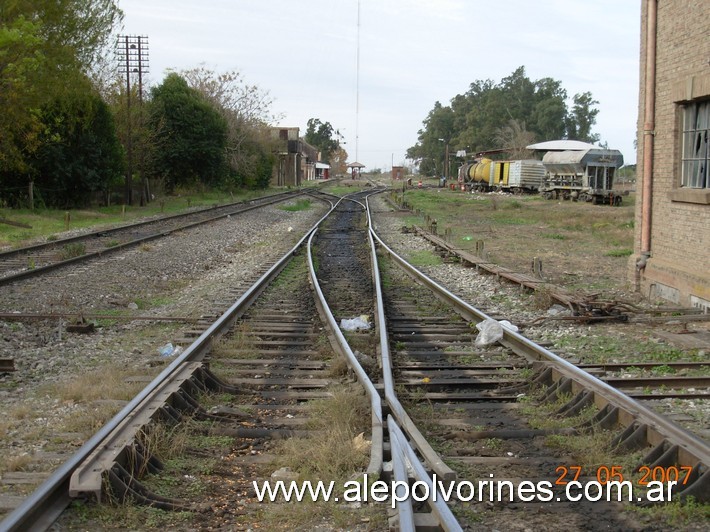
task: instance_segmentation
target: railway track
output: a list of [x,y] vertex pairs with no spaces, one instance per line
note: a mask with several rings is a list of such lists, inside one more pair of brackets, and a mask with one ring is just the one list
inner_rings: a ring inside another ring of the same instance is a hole
[[[371,411],[369,463],[361,471],[400,483],[398,493],[407,485],[433,488],[432,472],[444,481],[483,479],[486,490],[499,485],[518,491],[527,481],[547,478],[564,483],[579,464],[549,443],[565,437],[589,437],[604,432],[620,456],[634,451],[640,466],[665,473],[689,467],[691,473],[675,495],[702,498],[708,493],[708,445],[601,381],[514,332],[503,328],[503,337],[495,344],[475,347],[476,330],[470,325],[490,319],[415,271],[379,241],[380,261],[367,257],[367,248],[374,252],[374,234],[365,230],[364,211],[354,202],[342,202],[338,219],[312,235],[316,267],[309,274],[319,299],[317,303],[323,322],[316,321],[303,284],[288,283],[299,297],[286,296],[285,288],[265,289],[287,265],[296,248],[275,265],[107,426],[55,475],[54,488],[42,487],[0,526],[8,531],[56,518],[57,508],[48,514],[46,501],[60,494],[61,506],[69,493],[105,497],[106,477],[113,484],[112,497],[128,494],[143,502],[194,511],[203,509],[158,495],[132,481],[144,471],[161,468],[151,458],[138,434],[160,418],[178,422],[186,415],[227,425],[216,432],[253,441],[230,455],[233,465],[244,468],[228,501],[246,512],[245,496],[254,466],[271,446],[263,441],[298,435],[305,422],[296,418],[305,399],[323,398],[333,378],[327,377],[328,359],[323,346],[324,338],[347,359],[351,372],[366,390]],[[628,526],[614,505],[586,504],[560,497],[552,511],[544,499],[533,502],[483,500],[477,506],[460,493],[446,507],[442,497],[400,501],[389,523],[403,530],[431,528],[454,530],[486,520],[492,526],[528,522],[531,508],[539,513],[540,524],[588,523],[592,511],[603,526]],[[373,329],[344,334],[336,327],[343,319],[365,315]],[[201,405],[199,392],[232,397],[226,406],[209,410]],[[582,478],[593,479],[617,466],[608,462],[592,470],[579,466]],[[76,466],[94,452],[98,461],[82,467],[92,480],[80,484]],[[546,427],[534,415],[536,410],[563,421]],[[428,288],[413,284],[398,269],[401,265]],[[302,266],[289,266],[295,277],[304,278]],[[229,502],[218,510],[229,514]],[[128,431],[118,427],[130,419]],[[253,304],[264,290],[265,299]],[[380,263],[385,281],[380,283]]]
[[113,228],[95,231],[63,239],[55,240],[2,252],[0,252],[0,287],[19,280],[44,274],[45,272],[142,244],[168,235],[172,233],[232,216],[281,201],[299,194],[301,192],[286,192],[260,198],[247,202],[240,202],[219,206],[148,220]]

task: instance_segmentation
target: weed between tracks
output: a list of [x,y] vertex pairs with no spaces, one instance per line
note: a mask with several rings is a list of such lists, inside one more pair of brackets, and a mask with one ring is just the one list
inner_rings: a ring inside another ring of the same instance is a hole
[[369,434],[371,422],[369,403],[366,396],[358,385],[351,386],[338,386],[330,389],[331,397],[327,399],[312,400],[308,404],[309,421],[308,426],[313,435],[306,438],[292,438],[278,443],[277,450],[280,456],[278,463],[278,467],[289,467],[300,474],[302,478],[344,480],[354,472],[364,470],[369,460],[369,445],[358,434]]
[[[582,467],[582,475],[596,480],[599,471],[612,466],[618,466],[625,480],[629,480],[637,487],[642,475],[635,471],[646,453],[645,449],[629,453],[619,453],[612,445],[612,441],[617,431],[595,430],[571,435],[563,434],[551,434],[546,437],[545,443],[550,447],[571,455],[575,464]],[[523,397],[518,401],[523,405],[521,411],[527,417],[530,427],[544,429],[578,427],[593,417],[597,409],[593,407],[584,410],[577,416],[568,417],[556,415],[556,411],[571,399],[570,395],[560,395],[555,402],[539,403],[545,391],[543,387],[535,393]],[[696,525],[710,518],[710,504],[697,504],[693,499],[683,503],[677,501],[647,508],[631,505],[624,505],[626,510],[647,518],[649,523],[676,529],[684,529],[690,525]]]
[[[369,434],[371,423],[369,401],[358,385],[338,385],[329,389],[331,398],[309,401],[308,407],[310,435],[306,437],[288,439],[277,443],[274,450],[279,456],[271,468],[287,467],[299,474],[299,481],[309,480],[314,481],[335,482],[334,494],[342,499],[342,487],[345,482],[361,477],[369,461],[370,443],[364,435]],[[366,506],[364,510],[357,505],[351,506],[331,503],[306,501],[296,504],[271,504],[260,513],[265,526],[281,529],[296,529],[325,523],[337,529],[349,529],[361,522],[368,523],[368,529],[378,529],[386,527],[384,512],[376,506]]]
[[[581,432],[577,434],[551,434],[546,437],[546,445],[572,456],[576,464],[583,467],[583,474],[589,474],[596,471],[598,467],[609,464],[622,465],[625,471],[630,471],[636,466],[636,462],[642,458],[641,453],[618,456],[611,447],[611,442],[616,433],[603,430],[597,430],[590,432]],[[553,402],[540,402],[547,388],[543,387],[534,392],[520,398],[521,412],[532,429],[548,430],[572,428],[580,426],[591,419],[598,412],[594,406],[585,409],[576,416],[561,416],[556,414],[557,410],[569,402],[573,397],[568,394],[561,394]]]
[[86,253],[86,248],[85,244],[81,243],[69,243],[64,245],[59,253],[60,260],[66,260],[77,257],[82,256]]
[[299,199],[294,202],[287,202],[286,204],[279,206],[280,209],[285,211],[292,212],[296,212],[306,210],[311,207],[311,200],[307,199]]

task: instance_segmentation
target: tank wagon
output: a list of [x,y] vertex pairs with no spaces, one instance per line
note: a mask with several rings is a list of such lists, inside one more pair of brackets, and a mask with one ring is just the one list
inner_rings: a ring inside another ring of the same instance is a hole
[[496,161],[486,158],[481,158],[470,163],[464,164],[459,170],[459,182],[465,185],[472,190],[481,191],[500,190],[515,193],[538,192],[543,183],[545,170],[541,161],[532,159],[528,160],[516,160]]
[[617,150],[596,148],[577,151],[549,151],[543,157],[542,163],[545,169],[545,179],[540,191],[546,199],[569,199],[592,202],[596,204],[620,205],[622,201],[622,194],[612,191],[616,170],[623,165],[623,155]]

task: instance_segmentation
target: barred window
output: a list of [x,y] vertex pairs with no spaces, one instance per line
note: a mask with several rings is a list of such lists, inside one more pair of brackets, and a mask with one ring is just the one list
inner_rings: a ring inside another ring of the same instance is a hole
[[681,183],[682,187],[705,189],[710,187],[708,164],[710,157],[710,101],[703,101],[690,103],[683,108],[682,169],[682,179]]

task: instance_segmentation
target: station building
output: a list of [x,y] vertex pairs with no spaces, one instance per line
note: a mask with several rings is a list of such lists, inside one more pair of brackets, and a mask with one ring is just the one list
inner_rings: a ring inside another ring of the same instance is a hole
[[318,175],[322,173],[322,169],[317,167],[320,155],[317,149],[299,137],[299,127],[272,127],[271,134],[275,144],[276,160],[273,167],[270,185],[275,187],[286,186],[300,186],[304,181],[316,179]]
[[660,300],[683,306],[695,306],[710,312],[710,121],[710,3],[706,0],[642,0],[637,174],[634,253],[629,262],[629,277],[642,294],[652,300]]

